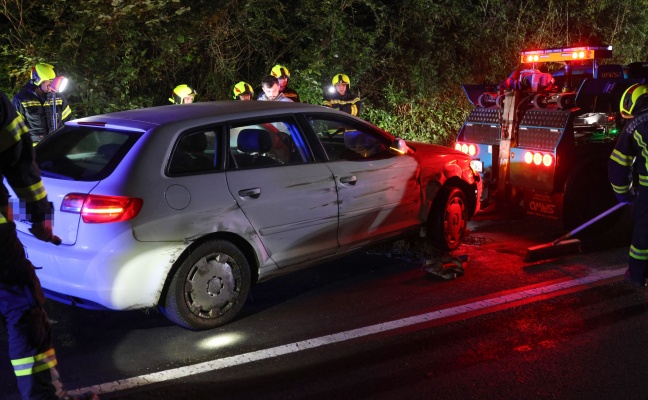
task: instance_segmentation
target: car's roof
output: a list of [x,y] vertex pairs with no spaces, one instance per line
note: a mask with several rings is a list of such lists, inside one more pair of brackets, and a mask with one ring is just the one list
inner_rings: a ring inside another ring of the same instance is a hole
[[348,116],[350,115],[323,106],[298,103],[263,101],[233,101],[201,102],[179,105],[170,105],[115,112],[82,118],[66,123],[70,125],[98,124],[103,123],[107,125],[128,127],[136,129],[147,130],[159,125],[189,121],[195,121],[210,118],[214,121],[243,118],[251,118],[259,116],[300,112],[330,112]]

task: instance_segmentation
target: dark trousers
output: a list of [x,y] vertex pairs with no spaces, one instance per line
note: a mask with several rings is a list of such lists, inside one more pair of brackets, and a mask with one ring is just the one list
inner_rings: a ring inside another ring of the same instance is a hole
[[629,271],[631,280],[636,283],[643,284],[648,273],[648,187],[639,186],[637,197],[633,204],[632,216],[634,223],[633,237],[629,257]]
[[56,358],[52,344],[51,327],[43,307],[44,296],[33,266],[26,257],[23,247],[17,237],[14,223],[0,224],[0,302],[0,317],[7,329],[10,358],[16,374],[19,389],[23,399],[60,399],[64,394],[56,367]]

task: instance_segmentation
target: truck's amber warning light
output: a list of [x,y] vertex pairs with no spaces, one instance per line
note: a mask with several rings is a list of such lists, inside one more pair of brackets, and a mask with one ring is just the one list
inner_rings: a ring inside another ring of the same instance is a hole
[[521,63],[550,62],[560,62],[578,60],[589,60],[597,58],[612,58],[612,46],[582,46],[578,47],[572,47],[545,49],[526,51],[521,52]]

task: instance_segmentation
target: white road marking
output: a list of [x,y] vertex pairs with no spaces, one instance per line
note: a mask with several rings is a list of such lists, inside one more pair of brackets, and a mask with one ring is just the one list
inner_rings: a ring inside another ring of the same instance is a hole
[[248,353],[205,362],[139,376],[70,391],[70,394],[79,394],[90,391],[98,394],[114,392],[185,377],[235,366],[332,344],[415,325],[429,322],[502,305],[549,294],[572,288],[583,290],[587,289],[589,284],[599,281],[620,276],[624,274],[626,267],[618,269],[602,271],[583,277],[490,298],[414,316],[347,331],[306,340]]

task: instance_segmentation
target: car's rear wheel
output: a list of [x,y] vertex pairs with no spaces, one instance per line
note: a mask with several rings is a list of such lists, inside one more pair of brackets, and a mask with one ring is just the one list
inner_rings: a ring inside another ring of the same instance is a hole
[[161,310],[168,319],[179,325],[192,330],[200,330],[211,329],[226,324],[236,317],[243,306],[249,294],[251,283],[251,277],[249,265],[243,253],[232,243],[222,240],[210,240],[199,245],[185,258],[171,279]]
[[431,213],[428,220],[428,239],[430,244],[437,249],[443,251],[451,251],[457,249],[465,237],[468,219],[467,204],[465,196],[462,190],[456,187],[442,187],[437,195],[432,207]]

